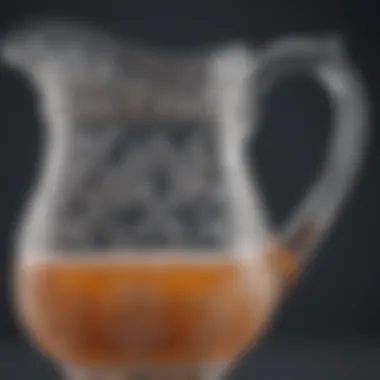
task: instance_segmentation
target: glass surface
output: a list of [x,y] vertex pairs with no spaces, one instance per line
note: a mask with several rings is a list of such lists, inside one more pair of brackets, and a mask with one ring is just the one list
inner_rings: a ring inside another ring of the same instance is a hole
[[[71,23],[41,22],[18,29],[7,37],[2,46],[3,61],[23,72],[36,87],[46,136],[43,163],[16,236],[13,295],[18,316],[31,343],[58,364],[70,378],[79,379],[182,378],[219,378],[261,336],[284,290],[297,278],[307,259],[332,223],[340,205],[353,184],[365,151],[366,133],[366,102],[360,80],[339,51],[340,45],[335,39],[289,38],[269,45],[259,55],[245,45],[221,46],[199,53],[162,52],[136,47],[89,28]],[[336,119],[324,171],[282,231],[275,231],[268,221],[254,173],[254,163],[246,162],[246,143],[259,133],[261,101],[278,77],[299,69],[310,70],[331,97]]]

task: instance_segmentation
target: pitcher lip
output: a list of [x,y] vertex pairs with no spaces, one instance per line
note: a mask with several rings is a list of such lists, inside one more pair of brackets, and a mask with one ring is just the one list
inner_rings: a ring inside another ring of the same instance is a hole
[[[124,46],[122,35],[109,31],[104,28],[93,23],[76,18],[47,16],[35,16],[15,23],[0,40],[0,60],[11,65],[15,63],[9,50],[17,48],[17,43],[25,39],[31,39],[39,37],[42,39],[47,39],[52,38],[52,32],[61,33],[78,44],[77,36],[82,35],[88,36],[100,41],[104,39],[108,49],[114,49],[118,50]],[[191,59],[192,57],[207,58],[210,53],[213,54],[227,50],[246,49],[249,45],[242,39],[235,38],[222,41],[217,41],[212,43],[205,47],[204,45],[197,47],[185,48],[166,48],[154,47],[153,44],[143,43],[136,38],[127,38],[126,39],[127,46],[133,49],[140,49],[146,47],[148,51],[155,52],[156,50],[173,55],[184,56]]]

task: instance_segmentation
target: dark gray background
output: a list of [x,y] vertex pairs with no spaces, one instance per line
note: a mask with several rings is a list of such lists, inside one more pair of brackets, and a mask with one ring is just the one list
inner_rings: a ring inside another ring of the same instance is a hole
[[[319,256],[297,288],[286,301],[264,343],[268,348],[258,349],[256,365],[249,357],[238,373],[243,377],[295,379],[333,378],[374,379],[380,375],[380,365],[377,361],[380,338],[380,312],[378,299],[380,294],[380,248],[378,215],[380,203],[380,151],[378,127],[379,118],[378,107],[380,92],[380,52],[377,1],[309,0],[257,0],[231,3],[209,0],[205,6],[199,1],[160,1],[96,0],[92,2],[79,0],[14,0],[3,6],[0,17],[0,32],[2,36],[16,22],[34,15],[56,15],[73,16],[127,37],[137,38],[151,45],[164,46],[202,46],[229,39],[242,38],[258,47],[278,36],[289,33],[304,32],[320,35],[336,31],[344,37],[350,57],[360,70],[370,96],[372,140],[365,169],[350,201],[331,234],[319,251]],[[35,173],[39,149],[40,127],[31,86],[16,73],[2,68],[0,72],[0,140],[1,148],[0,197],[1,201],[0,280],[0,377],[21,378],[27,373],[38,378],[49,377],[47,366],[27,350],[11,316],[8,296],[9,266],[12,255],[10,248],[10,234]],[[283,81],[268,99],[265,128],[257,153],[261,163],[261,180],[271,214],[276,223],[281,223],[318,171],[329,129],[330,115],[324,94],[313,82],[294,76]]]

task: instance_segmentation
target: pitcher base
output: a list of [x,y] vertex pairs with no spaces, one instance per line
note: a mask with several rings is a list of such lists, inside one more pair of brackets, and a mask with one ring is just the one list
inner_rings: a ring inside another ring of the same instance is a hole
[[198,364],[182,366],[177,365],[161,367],[163,366],[157,366],[136,368],[130,367],[108,367],[86,366],[63,366],[64,374],[67,380],[220,380],[230,364],[226,362],[216,362],[208,364]]

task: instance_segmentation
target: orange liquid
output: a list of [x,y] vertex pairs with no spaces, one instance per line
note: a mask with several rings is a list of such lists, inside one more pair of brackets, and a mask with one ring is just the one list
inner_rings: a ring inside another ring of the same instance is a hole
[[168,364],[209,362],[216,362],[233,359],[259,334],[267,319],[279,294],[280,279],[289,277],[294,264],[290,255],[280,249],[271,254],[244,262],[232,259],[186,260],[182,258],[135,260],[122,259],[107,261],[68,259],[41,262],[29,266],[23,265],[18,268],[17,285],[17,307],[23,323],[32,339],[45,354],[66,363],[86,365],[98,364],[111,365]]

